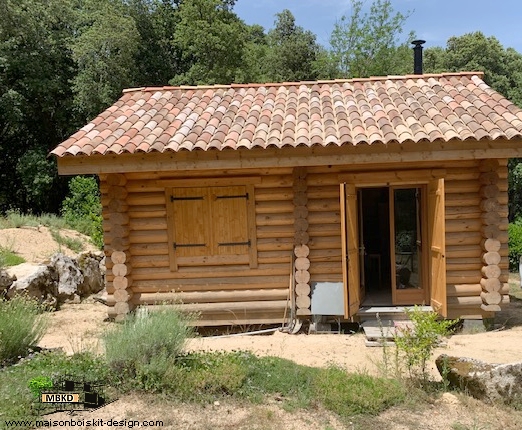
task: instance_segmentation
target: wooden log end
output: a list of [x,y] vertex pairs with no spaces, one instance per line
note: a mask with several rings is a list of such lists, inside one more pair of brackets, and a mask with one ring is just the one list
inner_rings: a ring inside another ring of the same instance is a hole
[[297,309],[296,314],[298,316],[302,316],[300,317],[307,316],[311,316],[311,310],[309,309],[299,308],[301,309]]
[[311,288],[309,284],[307,283],[298,283],[295,288],[295,291],[298,296],[307,296],[310,294],[311,290]]
[[497,305],[501,303],[502,299],[502,295],[498,292],[482,292],[481,295],[482,301],[483,299],[484,304],[489,305]]
[[501,261],[501,257],[499,253],[494,251],[491,251],[487,252],[482,255],[482,262],[488,265],[499,265],[500,261]]
[[295,261],[295,266],[296,270],[308,270],[310,267],[310,261],[308,258],[304,257],[297,257]]
[[483,278],[479,281],[481,286],[484,291],[489,293],[493,292],[497,292],[501,290],[502,286],[502,284],[499,278]]
[[131,272],[131,268],[129,264],[115,264],[112,268],[112,272],[115,277],[124,277]]
[[499,266],[497,265],[486,265],[488,266],[483,266],[481,269],[482,275],[486,278],[490,278],[488,279],[495,278],[499,278],[501,274],[501,270]]
[[296,304],[299,310],[300,309],[309,309],[311,304],[311,300],[309,296],[305,295],[301,296],[297,296],[296,300]]
[[121,251],[113,251],[110,258],[111,258],[111,261],[115,264],[122,264],[126,262],[127,256],[125,252]]
[[123,315],[128,314],[131,310],[130,304],[127,302],[116,302],[114,306],[115,313],[119,315]]
[[309,247],[305,244],[301,244],[303,245],[299,245],[295,246],[294,251],[294,255],[299,258],[300,257],[308,257],[310,252]]
[[485,305],[487,304],[482,304],[481,307],[482,310],[486,312],[499,312],[501,311],[501,307],[498,305],[491,304]]
[[482,240],[481,245],[482,249],[487,252],[497,252],[500,250],[501,246],[501,241],[497,238],[498,239],[492,238],[489,238]]
[[106,178],[106,181],[109,186],[122,186],[126,185],[127,181],[127,180],[124,174],[120,174],[112,173],[113,174],[108,174]]

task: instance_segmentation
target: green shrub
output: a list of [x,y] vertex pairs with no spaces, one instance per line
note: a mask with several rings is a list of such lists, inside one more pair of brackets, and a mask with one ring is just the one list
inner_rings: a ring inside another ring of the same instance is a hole
[[132,315],[120,325],[104,333],[102,337],[105,349],[106,359],[110,367],[121,379],[122,384],[129,380],[136,378],[143,388],[152,389],[156,381],[162,379],[169,368],[175,365],[176,359],[182,352],[187,339],[192,333],[192,328],[188,325],[189,320],[187,316],[172,308],[160,308],[149,312],[146,308]]
[[508,230],[509,234],[509,265],[511,271],[517,271],[519,266],[519,259],[522,254],[522,218],[518,218],[515,222],[509,224]]
[[63,202],[62,207],[62,213],[67,223],[73,228],[84,234],[89,235],[96,246],[102,249],[103,243],[102,210],[100,195],[96,179],[92,177],[77,176],[72,179],[69,184],[69,193]]
[[413,328],[406,326],[398,329],[394,339],[398,352],[399,360],[403,359],[411,377],[416,376],[421,376],[427,380],[427,363],[430,358],[433,351],[440,343],[442,337],[450,334],[452,329],[456,324],[457,320],[440,320],[437,312],[426,312],[416,306],[411,309],[405,309],[406,314],[413,323]]
[[0,300],[0,364],[10,362],[20,356],[24,356],[29,351],[30,347],[35,346],[41,338],[45,332],[47,320],[46,315],[42,313],[39,305],[34,299],[18,296],[10,300]]

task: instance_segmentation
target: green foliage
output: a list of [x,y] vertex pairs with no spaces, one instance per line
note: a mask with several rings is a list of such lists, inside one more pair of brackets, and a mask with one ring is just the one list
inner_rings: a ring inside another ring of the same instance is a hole
[[406,395],[405,387],[396,380],[374,377],[362,374],[350,374],[337,366],[322,370],[314,381],[317,389],[316,395],[326,408],[344,417],[362,414],[376,415],[390,407],[404,402]]
[[0,304],[0,365],[9,362],[27,354],[30,348],[36,345],[45,332],[47,321],[38,304],[34,299],[18,296],[10,300],[1,299]]
[[79,110],[85,114],[85,118],[91,118],[112,104],[120,95],[123,89],[132,85],[135,77],[133,76],[136,66],[135,60],[140,41],[135,21],[128,13],[123,3],[109,0],[86,0],[79,14],[77,35],[71,46],[72,56],[79,70],[73,80],[73,88],[75,95],[75,103]]
[[50,229],[50,233],[53,238],[59,245],[64,246],[73,251],[77,253],[83,251],[84,247],[83,243],[80,239],[67,237],[60,234],[58,230],[54,229]]
[[28,205],[34,212],[41,212],[49,209],[48,203],[50,194],[55,183],[55,179],[57,175],[55,160],[46,158],[46,153],[39,149],[30,149],[19,158],[16,168],[16,171],[19,176],[24,189]]
[[120,325],[104,333],[103,337],[106,359],[113,372],[121,378],[121,383],[125,384],[126,379],[136,379],[140,386],[151,390],[158,386],[170,368],[175,365],[175,361],[182,352],[187,339],[192,333],[187,316],[174,309],[162,308],[150,312],[145,307],[131,316]]
[[[77,354],[69,356],[62,352],[36,353],[33,358],[21,361],[18,365],[6,367],[0,371],[0,395],[2,420],[8,419],[29,420],[38,418],[40,410],[36,407],[35,392],[31,385],[47,386],[49,380],[53,381],[61,379],[66,376],[79,380],[109,382],[109,374],[101,358],[88,354]],[[41,381],[31,383],[33,381]]]
[[62,213],[67,223],[72,227],[85,234],[90,236],[94,244],[100,248],[103,246],[103,233],[100,196],[97,183],[95,179],[91,177],[86,177],[78,176],[71,179],[69,186],[69,193],[63,203],[62,209]]
[[53,383],[52,379],[48,376],[37,376],[30,380],[28,385],[31,392],[36,399],[40,398],[42,393],[53,388]]
[[164,375],[162,380],[158,379],[154,388],[163,390],[183,401],[211,402],[217,396],[236,395],[241,389],[247,376],[247,368],[244,364],[252,354],[239,352],[228,353],[222,352],[195,352],[178,357],[174,366],[168,368]]
[[286,9],[275,15],[277,17],[274,28],[268,32],[267,40],[269,49],[268,49],[265,62],[265,74],[271,82],[292,82],[315,79],[317,75],[314,65],[320,48],[316,41],[316,36],[311,32],[296,25],[294,15]]
[[185,73],[180,74],[170,81],[174,84],[228,84],[234,82],[242,63],[245,40],[247,36],[247,26],[230,10],[234,3],[227,0],[184,0],[180,6],[179,15],[180,20],[176,28],[175,37],[175,42],[180,49],[188,68]]
[[330,39],[330,43],[332,48],[330,60],[337,71],[337,77],[351,78],[356,77],[383,76],[397,74],[411,73],[413,68],[412,53],[407,44],[415,37],[411,32],[405,42],[399,42],[399,36],[410,13],[395,12],[390,0],[373,0],[368,13],[363,12],[364,4],[363,0],[351,0],[352,12],[349,17],[343,16],[335,25]]
[[426,312],[416,306],[412,309],[406,309],[406,313],[408,317],[413,323],[413,328],[405,327],[397,327],[397,333],[394,338],[398,352],[399,360],[403,360],[411,378],[418,375],[427,380],[427,363],[434,349],[440,344],[442,337],[446,336],[450,334],[457,321],[455,320],[440,320],[439,315],[435,312]]
[[508,240],[509,250],[509,266],[511,271],[517,271],[519,266],[519,259],[522,255],[522,218],[518,218],[515,222],[510,223],[508,227],[509,241]]
[[0,246],[0,269],[7,267],[14,266],[25,262],[24,258],[18,255],[10,247]]
[[512,222],[517,218],[522,216],[522,159],[510,159],[508,162],[508,206],[509,212],[508,217],[510,222]]

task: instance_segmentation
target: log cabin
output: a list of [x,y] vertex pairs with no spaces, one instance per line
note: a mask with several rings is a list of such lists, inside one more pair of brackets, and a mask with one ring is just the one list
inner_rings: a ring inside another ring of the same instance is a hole
[[317,314],[353,321],[368,306],[430,305],[446,318],[491,318],[508,300],[507,159],[522,156],[522,111],[486,84],[478,71],[309,82],[126,89],[118,101],[53,150],[61,175],[95,174],[99,177],[103,209],[109,316],[121,320],[137,306],[171,303],[199,315],[198,326],[282,324],[287,318],[310,319]]

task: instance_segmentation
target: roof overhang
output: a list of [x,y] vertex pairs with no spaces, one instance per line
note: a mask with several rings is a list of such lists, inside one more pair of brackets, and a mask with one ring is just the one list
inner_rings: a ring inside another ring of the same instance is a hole
[[395,144],[353,145],[318,147],[300,147],[261,149],[215,150],[204,151],[200,150],[157,153],[113,154],[82,156],[66,156],[58,158],[58,172],[62,175],[119,173],[127,172],[217,170],[330,165],[354,165],[369,166],[377,164],[419,163],[498,158],[515,158],[522,157],[522,139],[504,140],[463,141],[457,140],[446,142],[424,142]]

